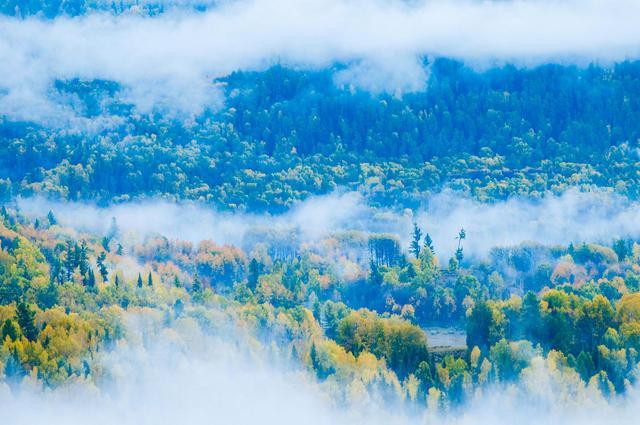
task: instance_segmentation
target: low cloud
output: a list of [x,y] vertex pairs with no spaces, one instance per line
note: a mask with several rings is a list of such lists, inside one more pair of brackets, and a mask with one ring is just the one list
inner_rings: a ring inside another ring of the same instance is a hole
[[586,192],[571,189],[560,195],[548,194],[540,199],[517,198],[491,203],[482,203],[448,190],[428,198],[425,207],[415,212],[399,212],[371,207],[363,196],[353,192],[339,193],[309,198],[282,215],[262,215],[220,212],[212,208],[192,203],[172,203],[165,201],[147,201],[119,204],[105,208],[83,203],[48,201],[42,198],[23,198],[16,201],[21,211],[32,216],[44,216],[49,210],[53,211],[61,223],[83,231],[106,234],[114,217],[122,233],[141,238],[148,234],[160,234],[169,238],[198,242],[204,239],[210,239],[222,244],[245,246],[247,236],[258,230],[265,229],[286,235],[290,243],[319,241],[338,233],[353,230],[369,233],[390,233],[399,235],[404,246],[408,247],[414,220],[432,237],[438,255],[445,257],[453,254],[457,244],[456,236],[461,228],[465,229],[467,236],[464,242],[465,254],[473,256],[486,256],[492,248],[515,246],[528,241],[548,245],[566,245],[572,242],[598,242],[609,244],[616,238],[640,238],[640,203],[619,195],[601,190]]
[[116,81],[122,85],[121,100],[133,103],[139,112],[163,111],[187,118],[221,105],[224,99],[212,81],[237,70],[260,70],[278,63],[300,68],[321,69],[337,63],[346,64],[348,68],[335,75],[339,85],[351,85],[369,90],[399,93],[425,89],[428,75],[422,59],[429,56],[444,56],[460,59],[479,67],[507,63],[527,66],[549,62],[578,64],[599,63],[606,64],[640,57],[639,2],[632,0],[582,0],[496,1],[439,0],[411,2],[383,0],[241,0],[224,2],[199,13],[179,8],[155,17],[140,16],[133,13],[118,15],[99,13],[74,18],[62,17],[51,20],[0,17],[0,113],[11,118],[76,125],[72,107],[62,108],[50,95],[52,82],[57,79],[102,79]]
[[486,388],[474,395],[458,409],[444,414],[418,405],[411,412],[382,401],[356,401],[340,404],[331,399],[327,390],[336,386],[319,383],[301,364],[282,362],[282,356],[270,355],[239,337],[201,331],[191,319],[179,319],[173,326],[146,335],[140,331],[129,331],[128,339],[119,343],[116,348],[100,355],[100,362],[108,379],[97,383],[81,382],[54,389],[42,389],[27,377],[18,390],[0,383],[0,401],[4,423],[16,424],[79,425],[89,423],[98,425],[205,424],[219,423],[279,425],[316,424],[338,424],[407,425],[411,424],[452,425],[510,424],[535,425],[541,424],[596,425],[611,423],[632,424],[640,413],[637,390],[630,386],[626,397],[605,400],[598,391],[577,379],[575,374],[564,374],[556,367],[550,366],[540,357],[534,357],[529,368],[524,370],[520,383]]

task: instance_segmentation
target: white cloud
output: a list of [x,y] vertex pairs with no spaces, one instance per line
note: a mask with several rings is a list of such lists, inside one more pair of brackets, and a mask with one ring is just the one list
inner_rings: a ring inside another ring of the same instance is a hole
[[144,112],[159,107],[187,116],[220,104],[219,93],[211,83],[213,78],[226,75],[235,70],[262,69],[275,63],[307,68],[322,68],[338,62],[353,65],[336,76],[340,83],[351,83],[370,90],[407,91],[423,89],[427,76],[420,59],[426,55],[455,57],[479,66],[507,62],[525,66],[547,62],[570,63],[608,63],[640,57],[640,28],[637,24],[640,6],[636,0],[588,0],[486,1],[440,0],[413,2],[385,0],[247,0],[223,3],[202,13],[177,10],[152,18],[128,14],[117,16],[101,14],[51,20],[0,18],[0,94],[0,113],[15,118],[38,119],[45,122],[60,119],[57,105],[46,97],[52,80],[57,78],[106,79],[121,82],[125,88],[125,97]]
[[[566,245],[571,242],[598,242],[609,244],[616,238],[628,237],[640,239],[640,203],[606,191],[581,192],[571,189],[560,195],[548,194],[540,200],[517,198],[491,203],[482,203],[448,190],[428,198],[427,206],[413,214],[371,208],[362,196],[354,192],[338,193],[310,198],[279,216],[219,212],[212,208],[192,203],[177,204],[164,201],[147,201],[118,204],[104,209],[91,204],[68,202],[52,202],[39,198],[18,199],[17,204],[24,213],[43,216],[52,209],[61,223],[82,230],[106,234],[114,216],[123,233],[140,237],[151,233],[194,242],[211,239],[219,243],[241,246],[247,242],[245,236],[258,229],[269,229],[286,235],[290,243],[318,241],[335,233],[352,230],[376,233],[393,233],[402,237],[404,248],[408,247],[414,219],[433,239],[437,254],[444,258],[454,253],[457,243],[456,236],[461,228],[466,229],[465,254],[473,256],[484,256],[494,247],[515,246],[525,242],[534,242],[550,245]],[[299,240],[290,240],[292,233],[300,236]]]
[[164,314],[157,312],[155,322],[141,317],[144,328],[156,327],[155,331],[128,328],[127,341],[119,341],[114,350],[95,353],[109,378],[95,386],[83,383],[44,390],[24,382],[19,392],[13,392],[0,382],[0,400],[3,422],[15,425],[79,425],[88,423],[99,425],[237,424],[242,425],[354,424],[389,425],[429,424],[436,425],[509,425],[515,423],[523,425],[554,424],[577,425],[599,425],[609,423],[632,424],[640,413],[637,389],[630,387],[626,398],[605,401],[598,392],[580,382],[575,374],[562,374],[560,368],[551,366],[539,357],[534,357],[518,385],[490,387],[471,397],[468,403],[444,416],[416,405],[413,413],[376,399],[339,403],[327,396],[335,384],[323,386],[299,365],[295,369],[279,354],[265,351],[247,341],[238,329],[228,336],[224,330],[204,333],[191,319],[180,319],[170,328],[163,328]]

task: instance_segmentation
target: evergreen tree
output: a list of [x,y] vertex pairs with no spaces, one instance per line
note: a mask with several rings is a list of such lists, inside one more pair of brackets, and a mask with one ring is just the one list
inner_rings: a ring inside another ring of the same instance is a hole
[[148,274],[147,281],[147,285],[150,287],[154,286],[153,285],[153,280],[151,270]]
[[74,270],[76,265],[75,258],[76,260],[74,246],[72,241],[68,240],[66,243],[66,252],[65,250],[66,255],[65,259],[66,281],[70,281],[73,274],[73,270]]
[[88,273],[89,267],[88,255],[87,251],[88,251],[87,245],[85,240],[82,240],[80,246],[76,245],[76,251],[77,265],[79,268],[80,272],[83,276]]
[[101,240],[101,244],[103,248],[106,252],[110,252],[110,245],[111,239],[105,236]]
[[90,267],[89,270],[88,270],[83,278],[83,284],[88,288],[94,288],[96,284],[95,275],[92,269]]
[[108,272],[107,268],[105,264],[106,258],[106,254],[104,251],[100,253],[96,259],[96,264],[98,268],[100,274],[102,278],[103,282],[107,282],[108,276]]
[[429,249],[433,255],[435,252],[432,239],[429,234],[430,233],[426,233],[425,235],[423,247],[425,248],[423,249]]
[[52,226],[57,224],[57,220],[55,216],[51,210],[50,210],[47,215],[47,219],[48,219],[50,225]]
[[455,255],[456,261],[460,264],[464,258],[463,249],[462,247],[458,247],[456,250]]
[[142,278],[140,272],[138,275],[137,282],[137,286],[140,288],[142,288],[143,284]]
[[16,307],[16,315],[18,323],[22,331],[22,333],[28,340],[32,341],[36,340],[39,332],[35,325],[35,313],[24,301],[20,301]]
[[23,289],[22,285],[18,276],[0,276],[0,305],[10,304],[11,303],[19,300],[20,296],[22,295]]
[[410,252],[416,257],[414,258],[419,258],[421,247],[422,230],[418,227],[417,223],[414,222],[414,226],[412,240],[410,247]]
[[17,326],[12,319],[6,319],[2,327],[0,343],[0,346],[4,340],[8,337],[13,341],[17,341],[19,334],[19,330]]
[[255,290],[259,282],[259,278],[262,272],[262,268],[263,268],[262,264],[258,262],[254,257],[249,264],[249,274],[247,279],[248,283],[248,287],[252,290]]

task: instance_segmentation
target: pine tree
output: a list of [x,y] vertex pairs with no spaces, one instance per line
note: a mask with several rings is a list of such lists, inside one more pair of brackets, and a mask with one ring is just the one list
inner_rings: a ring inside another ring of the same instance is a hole
[[149,287],[153,286],[153,282],[151,270],[148,274],[147,283]]
[[100,274],[102,278],[103,282],[107,282],[108,276],[108,272],[107,268],[105,264],[106,258],[106,254],[103,250],[96,259],[96,263]]
[[410,252],[416,257],[414,258],[419,258],[421,247],[422,230],[418,227],[417,223],[414,222],[413,236],[412,241],[410,247]]
[[425,234],[424,242],[423,247],[424,245],[424,249],[429,249],[433,255],[435,252],[432,239],[428,233]]
[[18,340],[19,330],[14,321],[10,319],[6,319],[2,327],[1,337],[0,344],[8,337],[13,341]]
[[52,226],[57,224],[57,220],[55,216],[51,210],[50,210],[47,215],[47,219],[48,219],[50,225]]
[[458,263],[462,262],[462,261],[464,257],[463,253],[463,249],[464,248],[460,247],[456,249],[455,257]]
[[142,288],[143,284],[142,278],[140,272],[138,275],[137,282],[137,286],[140,288]]
[[259,278],[262,271],[262,265],[263,264],[259,263],[254,257],[249,264],[248,286],[251,290],[255,290],[259,282]]
[[77,266],[79,267],[81,275],[85,275],[89,269],[89,264],[87,251],[88,251],[87,245],[85,240],[82,240],[80,246],[76,245],[76,256]]
[[23,334],[28,340],[32,341],[36,340],[39,332],[35,325],[34,318],[35,320],[35,312],[29,308],[29,307],[24,301],[20,301],[16,307],[16,315],[18,323],[21,329]]
[[101,243],[101,244],[103,248],[106,252],[110,252],[110,244],[111,240],[110,238],[105,236],[105,237],[102,238]]
[[89,269],[86,274],[83,280],[84,285],[88,288],[94,288],[96,284],[95,277],[95,275],[92,269]]
[[75,256],[74,247],[72,241],[68,240],[66,244],[66,255],[65,262],[66,280],[70,282],[75,266]]

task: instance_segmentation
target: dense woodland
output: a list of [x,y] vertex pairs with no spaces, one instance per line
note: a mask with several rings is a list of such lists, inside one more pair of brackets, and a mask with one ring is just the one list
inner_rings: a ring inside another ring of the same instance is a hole
[[[261,242],[250,252],[204,240],[197,244],[151,235],[142,240],[126,239],[115,224],[105,235],[81,233],[59,225],[54,212],[30,219],[9,208],[3,208],[0,229],[0,308],[1,330],[0,363],[6,381],[14,386],[26,377],[52,387],[69,381],[105,379],[97,354],[126,335],[125,315],[157,312],[165,323],[191,316],[206,328],[224,317],[251,333],[266,347],[274,343],[293,363],[302,365],[339,398],[348,403],[355,387],[409,403],[444,407],[456,406],[480,388],[513,382],[532,371],[540,361],[552,368],[556,380],[576,391],[592,391],[609,396],[620,394],[635,381],[640,342],[640,245],[630,240],[617,240],[610,246],[590,244],[549,247],[529,245],[493,251],[488,262],[467,261],[464,250],[465,231],[459,232],[459,249],[451,259],[439,259],[429,236],[416,226],[410,247],[401,247],[392,235],[338,234],[317,242],[316,247],[291,247],[292,256]],[[438,323],[467,329],[467,346],[431,347],[422,327]],[[335,252],[353,252],[358,245],[369,262],[354,263],[355,270],[345,276],[340,265],[353,260]]]
[[215,83],[226,93],[225,106],[186,120],[163,114],[138,114],[133,106],[121,103],[119,85],[106,81],[58,81],[53,89],[73,100],[76,109],[83,117],[111,123],[90,131],[48,128],[31,123],[0,119],[0,198],[38,193],[65,199],[87,199],[108,202],[145,197],[194,199],[223,209],[280,212],[306,197],[344,187],[364,193],[376,205],[416,208],[428,194],[448,186],[486,202],[518,195],[538,197],[547,192],[561,192],[569,186],[606,187],[633,198],[638,198],[638,153],[640,101],[634,94],[640,89],[640,62],[626,62],[607,68],[546,65],[527,70],[507,66],[480,73],[452,60],[438,59],[432,62],[427,91],[399,96],[384,94],[377,95],[334,84],[334,70],[310,72],[276,66],[263,72],[237,72]]

